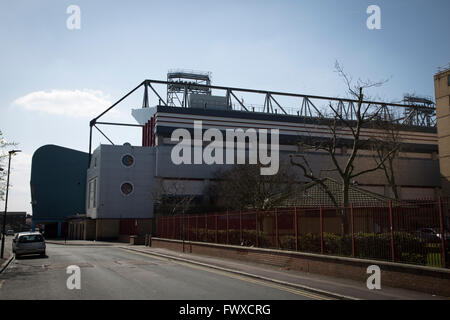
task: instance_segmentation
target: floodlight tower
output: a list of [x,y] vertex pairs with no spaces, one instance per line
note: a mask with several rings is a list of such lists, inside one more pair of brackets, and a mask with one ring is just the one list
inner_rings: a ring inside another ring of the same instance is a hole
[[211,95],[211,88],[208,88],[196,86],[197,84],[204,85],[211,85],[211,72],[204,72],[188,70],[177,69],[168,71],[167,78],[168,83],[167,88],[167,104],[170,106],[188,107],[188,94],[191,93]]

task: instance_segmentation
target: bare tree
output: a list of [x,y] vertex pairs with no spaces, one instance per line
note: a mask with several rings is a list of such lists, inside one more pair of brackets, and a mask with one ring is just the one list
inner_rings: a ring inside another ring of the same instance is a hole
[[[309,139],[299,142],[299,153],[291,155],[291,164],[302,169],[304,177],[320,184],[336,205],[348,206],[350,186],[356,178],[383,168],[383,164],[395,153],[397,149],[386,150],[381,157],[372,156],[373,164],[368,168],[357,170],[355,164],[361,149],[368,149],[376,154],[377,138],[362,139],[362,131],[373,126],[373,122],[380,118],[384,110],[384,106],[373,105],[364,101],[363,90],[373,87],[379,87],[387,81],[374,82],[358,80],[355,86],[351,78],[344,72],[337,61],[335,67],[337,73],[344,81],[352,98],[358,102],[353,110],[354,118],[349,120],[345,110],[338,105],[329,104],[329,114],[319,113],[319,124],[328,128],[328,135],[322,139]],[[306,155],[312,152],[327,152],[331,161],[331,167],[322,169],[319,173],[314,173]],[[335,197],[324,183],[324,174],[335,173],[340,179],[342,186],[341,193],[342,203],[338,203]],[[343,137],[344,131],[352,137],[346,141]]]
[[381,139],[376,142],[376,153],[379,162],[386,157],[388,158],[382,162],[381,166],[389,186],[391,189],[394,197],[397,201],[399,198],[398,187],[396,182],[395,169],[395,161],[399,154],[402,145],[399,130],[399,126],[393,118],[392,114],[388,113],[388,119],[380,119],[375,123],[375,127],[383,131],[383,134]]
[[216,206],[228,209],[265,209],[272,208],[278,205],[287,197],[292,193],[295,184],[298,180],[286,164],[280,162],[280,167],[277,174],[269,176],[260,174],[260,165],[256,164],[248,164],[236,165],[226,171],[219,170],[215,175],[216,182],[212,185],[212,190],[213,196],[216,200]]
[[4,200],[4,198],[6,187],[7,165],[6,161],[8,158],[8,152],[4,150],[9,147],[12,147],[17,145],[17,143],[13,142],[8,142],[4,139],[2,131],[0,129],[0,200]]
[[176,215],[174,214],[184,213],[190,209],[192,203],[195,198],[195,195],[189,194],[186,189],[185,183],[183,181],[175,180],[168,180],[164,181],[160,179],[158,183],[153,191],[153,197],[154,201],[157,205],[158,213]]

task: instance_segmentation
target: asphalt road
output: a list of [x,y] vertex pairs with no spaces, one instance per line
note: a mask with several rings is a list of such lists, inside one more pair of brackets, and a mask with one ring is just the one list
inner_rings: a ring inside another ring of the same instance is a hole
[[[47,244],[47,258],[36,256],[24,257],[13,261],[9,266],[0,276],[0,299],[153,299],[184,299],[202,300],[206,299],[229,300],[264,300],[268,299],[279,300],[312,300],[324,298],[311,293],[275,284],[212,269],[132,252],[116,247],[66,246]],[[70,274],[66,274],[66,268],[70,265],[76,265],[80,267],[81,273],[81,289],[68,289],[66,283]]]

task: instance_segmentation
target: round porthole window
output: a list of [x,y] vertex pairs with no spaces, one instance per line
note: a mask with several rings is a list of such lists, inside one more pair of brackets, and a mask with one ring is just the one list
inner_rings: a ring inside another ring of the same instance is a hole
[[128,195],[132,193],[133,191],[133,185],[131,183],[127,182],[126,182],[121,185],[121,191],[124,195]]
[[127,167],[129,167],[133,165],[134,163],[134,157],[128,154],[122,157],[122,164]]

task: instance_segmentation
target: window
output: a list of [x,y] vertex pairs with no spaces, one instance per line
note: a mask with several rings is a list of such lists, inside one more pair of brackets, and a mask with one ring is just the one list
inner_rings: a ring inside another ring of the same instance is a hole
[[92,187],[91,182],[88,182],[88,187],[87,202],[87,207],[89,210],[90,206],[90,202],[91,192]]
[[96,184],[97,178],[93,178],[95,179],[90,180],[88,186],[88,208],[96,208],[96,188],[97,182]]
[[127,167],[129,167],[133,165],[134,163],[134,157],[128,154],[122,157],[122,164]]
[[40,235],[23,235],[25,236],[21,236],[18,241],[20,242],[18,243],[27,243],[42,242],[44,241],[42,236]]
[[448,77],[448,86],[450,86],[450,74]]
[[128,182],[124,182],[121,186],[121,191],[124,195],[128,195],[132,193],[133,191],[133,186],[132,184]]
[[96,208],[96,188],[97,182],[96,184],[97,179],[94,179],[94,183],[93,188],[94,189],[93,196],[93,208]]

